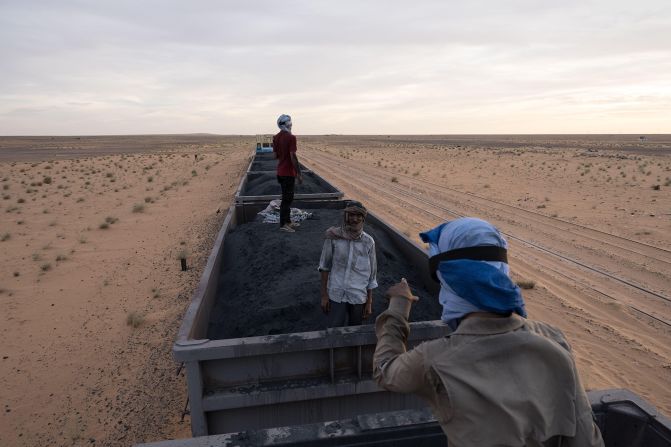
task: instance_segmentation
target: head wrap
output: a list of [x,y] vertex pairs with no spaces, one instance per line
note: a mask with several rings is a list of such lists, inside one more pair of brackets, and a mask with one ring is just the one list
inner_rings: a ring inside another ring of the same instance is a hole
[[280,129],[285,131],[291,133],[292,124],[290,115],[282,114],[277,120],[277,124]]
[[[344,209],[342,226],[338,227],[331,227],[326,230],[325,239],[339,239],[356,240],[360,238],[363,232],[363,225],[367,214],[367,210],[359,201],[349,201]],[[347,216],[349,214],[358,214],[364,217],[363,219],[355,224],[348,223]]]
[[[443,308],[442,320],[455,329],[462,317],[470,313],[484,311],[505,314],[514,312],[526,318],[524,303],[520,290],[509,277],[509,267],[507,263],[495,261],[482,261],[466,259],[456,259],[440,262],[436,273],[441,285],[439,300]],[[460,248],[482,246],[495,246],[507,248],[507,242],[495,227],[483,220],[475,218],[461,218],[443,224],[418,236],[429,245],[429,256]]]

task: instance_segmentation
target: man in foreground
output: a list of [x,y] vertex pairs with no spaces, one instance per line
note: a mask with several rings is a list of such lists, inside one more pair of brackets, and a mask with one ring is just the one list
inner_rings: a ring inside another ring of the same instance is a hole
[[319,266],[321,274],[321,309],[329,315],[329,327],[338,327],[348,325],[359,325],[372,314],[372,290],[377,287],[376,275],[377,267],[374,238],[362,230],[368,210],[359,202],[349,201],[344,210],[343,225],[327,228]]
[[408,319],[412,303],[419,298],[413,296],[405,279],[388,289],[389,307],[376,321],[377,344],[374,359],[374,375],[379,385],[391,391],[416,393],[427,400],[447,436],[449,446],[560,446],[564,447],[603,446],[601,435],[594,421],[589,402],[580,382],[569,344],[559,329],[543,323],[527,320],[524,304],[519,288],[510,280],[507,262],[507,244],[496,228],[481,219],[461,218],[441,225],[419,236],[429,245],[430,269],[441,284],[439,300],[443,307],[442,319],[454,330],[449,336],[423,343],[406,353],[406,343],[409,332]]
[[277,124],[281,131],[273,136],[273,150],[274,156],[278,159],[277,170],[277,179],[280,185],[282,194],[282,199],[280,209],[280,231],[293,233],[299,225],[298,223],[292,223],[290,218],[291,206],[294,196],[295,182],[302,183],[302,176],[296,154],[297,148],[296,138],[291,132],[292,127],[291,116],[282,114],[278,119]]

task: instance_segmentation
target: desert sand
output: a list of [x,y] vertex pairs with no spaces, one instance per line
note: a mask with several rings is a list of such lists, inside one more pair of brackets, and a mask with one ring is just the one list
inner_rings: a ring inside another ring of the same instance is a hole
[[[0,393],[3,410],[0,422],[0,445],[130,445],[139,440],[190,436],[189,419],[181,420],[187,396],[183,375],[171,358],[171,347],[184,310],[189,301],[248,160],[252,139],[199,137],[61,138],[27,142],[33,154],[28,161],[18,139],[0,139],[0,260],[0,332],[4,339],[0,362]],[[179,256],[186,255],[189,269],[182,273]]]
[[[119,445],[190,436],[189,417],[181,417],[187,399],[184,377],[169,353],[181,320],[251,153],[254,137],[172,136],[0,138],[0,332],[5,340],[0,355],[1,445]],[[529,288],[523,291],[531,317],[559,326],[570,339],[586,389],[628,387],[671,416],[671,311],[671,238],[671,136],[653,136],[641,142],[638,136],[299,136],[299,160],[419,243],[417,233],[460,214],[489,219],[508,235],[513,276]],[[182,273],[178,257],[186,256],[190,268]]]

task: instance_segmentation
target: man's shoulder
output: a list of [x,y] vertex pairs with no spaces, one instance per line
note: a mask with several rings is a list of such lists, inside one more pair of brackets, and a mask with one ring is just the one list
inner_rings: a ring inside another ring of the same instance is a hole
[[371,235],[364,231],[362,231],[362,233],[361,240],[365,242],[370,244],[374,244],[375,243],[374,239]]
[[529,331],[560,344],[564,348],[570,352],[570,346],[563,332],[558,328],[552,325],[543,322],[527,319],[525,322],[525,326]]

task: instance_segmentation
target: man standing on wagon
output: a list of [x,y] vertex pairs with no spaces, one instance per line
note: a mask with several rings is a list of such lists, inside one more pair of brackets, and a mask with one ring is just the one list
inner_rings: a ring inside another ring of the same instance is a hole
[[273,136],[273,152],[276,159],[278,159],[277,170],[277,179],[281,187],[282,195],[280,210],[280,231],[293,233],[299,225],[298,223],[292,223],[290,217],[291,203],[293,203],[295,182],[302,183],[302,176],[296,154],[297,148],[296,137],[291,133],[292,125],[291,116],[283,114],[278,118],[277,124],[281,131]]
[[321,307],[324,313],[329,314],[329,327],[360,325],[363,319],[367,319],[372,314],[372,292],[378,285],[376,280],[377,264],[374,239],[367,233],[363,231],[364,222],[367,215],[367,209],[358,201],[349,201],[344,210],[343,225],[327,228],[319,266],[321,277]]

